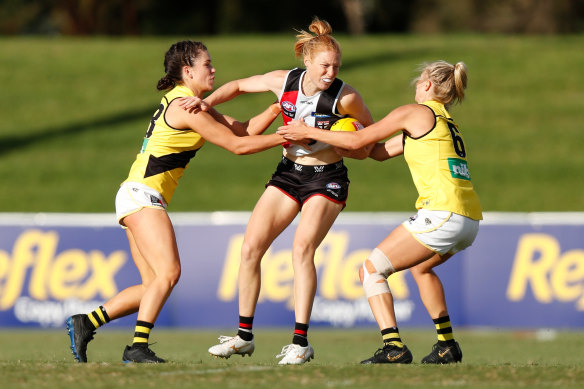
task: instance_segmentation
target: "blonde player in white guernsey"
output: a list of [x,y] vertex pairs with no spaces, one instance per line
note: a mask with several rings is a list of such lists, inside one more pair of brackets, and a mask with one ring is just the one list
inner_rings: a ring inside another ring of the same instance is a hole
[[452,104],[463,100],[467,83],[467,68],[463,62],[452,65],[443,61],[423,65],[421,74],[416,80],[415,103],[398,107],[378,122],[358,132],[345,133],[317,130],[297,121],[279,128],[278,132],[289,140],[313,139],[350,150],[389,138],[385,143],[376,143],[369,157],[381,161],[403,154],[411,172],[419,196],[416,202],[417,214],[392,231],[371,253],[364,262],[359,275],[371,308],[380,328],[384,344],[373,356],[361,363],[411,363],[413,356],[401,340],[397,326],[391,293],[386,278],[394,272],[409,269],[418,285],[421,298],[436,327],[438,341],[430,353],[420,362],[438,364],[461,362],[462,358],[460,346],[454,339],[442,283],[432,268],[443,263],[457,252],[471,245],[476,237],[482,215],[481,205],[472,184],[468,160],[468,150],[460,129],[449,114],[448,109]]
[[[260,263],[264,254],[278,235],[300,214],[300,218],[293,241],[292,262],[294,273],[294,299],[295,321],[291,344],[284,346],[276,357],[280,359],[279,364],[302,364],[313,359],[314,351],[307,338],[310,317],[317,287],[317,279],[314,261],[315,252],[346,203],[349,184],[347,169],[340,154],[330,145],[311,141],[308,149],[284,143],[282,158],[253,211],[244,236],[238,280],[239,312],[239,328],[236,336],[220,336],[220,343],[209,349],[210,355],[228,359],[232,354],[250,355],[254,352],[253,321],[260,290]],[[284,124],[293,119],[304,118],[313,125],[323,128],[345,115],[358,119],[364,125],[372,124],[373,119],[361,96],[354,88],[337,78],[341,62],[341,47],[331,34],[331,26],[325,21],[315,18],[309,27],[310,32],[300,31],[294,48],[296,56],[303,59],[305,69],[277,70],[226,83],[204,100],[207,106],[214,106],[244,93],[273,92],[282,107],[282,116]],[[350,156],[365,159],[370,151],[363,148]],[[185,103],[186,109],[202,102],[191,99],[195,104]]]
[[181,267],[174,230],[166,210],[181,177],[189,162],[207,140],[236,154],[246,154],[258,152],[281,144],[285,140],[277,134],[261,135],[281,111],[275,103],[262,113],[243,124],[214,110],[192,114],[179,107],[178,100],[186,96],[202,96],[213,89],[215,74],[207,48],[201,42],[183,41],[172,45],[165,55],[164,65],[166,74],[158,83],[157,89],[166,91],[148,126],[142,147],[131,168],[128,177],[122,184],[116,197],[116,213],[120,224],[125,228],[133,258],[141,277],[141,284],[128,287],[91,313],[72,315],[66,322],[70,337],[72,353],[78,362],[87,362],[87,343],[92,340],[96,329],[112,320],[137,312],[137,320],[132,345],[125,348],[122,358],[123,362],[154,363],[166,362],[150,349],[148,343],[150,332],[163,306],[180,277]]

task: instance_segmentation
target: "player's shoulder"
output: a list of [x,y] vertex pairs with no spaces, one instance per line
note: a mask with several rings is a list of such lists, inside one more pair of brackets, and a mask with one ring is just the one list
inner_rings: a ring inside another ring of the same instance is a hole
[[346,97],[353,98],[361,98],[361,96],[358,90],[349,84],[345,83],[344,83],[340,94],[340,98]]
[[273,70],[261,75],[264,77],[275,78],[280,79],[284,79],[290,71],[291,70]]

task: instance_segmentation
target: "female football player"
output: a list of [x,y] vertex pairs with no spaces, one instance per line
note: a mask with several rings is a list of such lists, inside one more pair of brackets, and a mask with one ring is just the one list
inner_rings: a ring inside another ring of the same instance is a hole
[[165,302],[179,279],[181,268],[174,230],[166,210],[185,168],[207,140],[236,154],[254,153],[282,144],[283,140],[278,134],[260,135],[280,113],[279,105],[274,104],[261,114],[244,123],[239,122],[212,109],[198,114],[190,114],[179,106],[178,99],[187,96],[203,97],[203,94],[212,90],[216,71],[212,65],[209,53],[203,42],[183,41],[172,45],[165,55],[164,65],[166,74],[158,83],[157,89],[167,91],[150,122],[142,147],[131,168],[128,177],[121,185],[116,197],[116,212],[120,225],[125,228],[133,258],[142,280],[141,284],[128,287],[91,313],[71,316],[66,322],[70,337],[73,356],[80,362],[87,362],[86,350],[88,342],[92,340],[96,329],[111,320],[138,312],[133,344],[124,348],[123,362],[165,363],[150,349],[148,343],[150,332]]
[[422,363],[446,364],[462,361],[461,347],[454,339],[442,283],[432,268],[445,262],[457,252],[471,245],[476,237],[482,215],[481,205],[471,182],[467,159],[467,149],[460,130],[451,117],[448,109],[452,103],[463,101],[467,84],[467,68],[463,62],[452,65],[443,61],[426,64],[416,82],[415,103],[398,107],[378,122],[358,132],[330,132],[309,127],[300,122],[278,128],[278,132],[289,140],[312,139],[347,149],[355,149],[390,137],[386,142],[375,145],[369,157],[381,161],[403,154],[411,172],[419,196],[416,202],[417,214],[396,228],[375,248],[364,262],[359,274],[364,290],[384,340],[384,346],[363,363],[411,363],[412,354],[401,340],[397,326],[392,297],[386,278],[396,271],[409,269],[418,286],[421,298],[436,327],[438,340],[431,353],[422,359]]
[[[342,156],[330,145],[320,142],[312,142],[307,149],[294,145],[284,144],[282,158],[253,211],[246,230],[242,247],[238,281],[239,297],[239,330],[235,337],[221,336],[219,344],[210,348],[209,352],[217,357],[228,358],[234,354],[251,355],[255,348],[252,331],[253,321],[261,284],[260,261],[273,241],[300,214],[300,218],[293,241],[292,258],[294,281],[295,325],[291,344],[284,346],[278,357],[282,357],[278,364],[302,364],[314,357],[314,351],[307,338],[310,317],[317,286],[317,277],[314,262],[315,252],[346,203],[348,192],[349,180]],[[272,92],[276,95],[282,108],[282,116],[285,124],[291,120],[303,118],[313,126],[325,128],[340,117],[349,116],[357,119],[364,125],[372,124],[373,119],[361,96],[354,88],[337,78],[341,62],[341,49],[339,44],[331,35],[331,26],[325,21],[315,18],[309,26],[309,32],[301,31],[297,36],[295,51],[296,57],[302,57],[305,69],[278,70],[226,83],[206,98],[200,108],[217,105],[244,93]],[[357,158],[366,158],[369,150],[361,149],[350,156]],[[193,108],[197,103],[185,102],[185,108]]]

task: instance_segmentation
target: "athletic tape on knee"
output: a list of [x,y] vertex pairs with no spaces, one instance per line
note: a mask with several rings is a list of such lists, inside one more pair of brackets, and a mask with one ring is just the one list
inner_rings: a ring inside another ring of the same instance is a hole
[[369,259],[373,264],[378,273],[382,274],[386,278],[395,272],[395,269],[390,261],[387,257],[382,251],[376,248],[369,254]]
[[386,293],[391,293],[389,286],[387,282],[387,277],[395,271],[394,267],[389,260],[381,250],[375,248],[370,254],[368,259],[363,263],[363,286],[365,294],[367,298]]

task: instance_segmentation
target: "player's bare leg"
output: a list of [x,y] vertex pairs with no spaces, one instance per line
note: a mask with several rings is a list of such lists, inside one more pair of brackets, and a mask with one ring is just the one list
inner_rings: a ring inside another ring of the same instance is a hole
[[[254,317],[261,285],[261,259],[273,241],[295,218],[300,208],[297,202],[291,199],[277,188],[269,186],[264,192],[255,206],[247,226],[242,247],[241,258],[238,277],[239,312],[240,317]],[[213,357],[228,358],[232,355],[251,355],[255,349],[253,334],[242,332],[240,337],[239,333],[235,336],[219,336],[220,343],[209,348],[209,352]]]
[[134,342],[131,347],[127,346],[124,352],[123,362],[134,362],[160,363],[165,361],[157,357],[148,347],[148,335],[169,295],[179,279],[181,270],[179,254],[173,227],[165,210],[145,208],[140,211],[125,217],[124,222],[130,230],[136,247],[144,260],[150,268],[154,277],[146,287],[141,299],[137,319],[137,333],[147,333],[143,337],[134,336]]
[[302,364],[314,358],[314,351],[306,336],[317,286],[317,276],[314,261],[315,251],[324,239],[344,205],[330,201],[322,196],[315,196],[307,200],[303,205],[299,224],[296,230],[293,245],[292,258],[294,275],[295,330],[293,340],[291,344],[284,346],[281,352],[277,357],[281,359],[278,364]]

